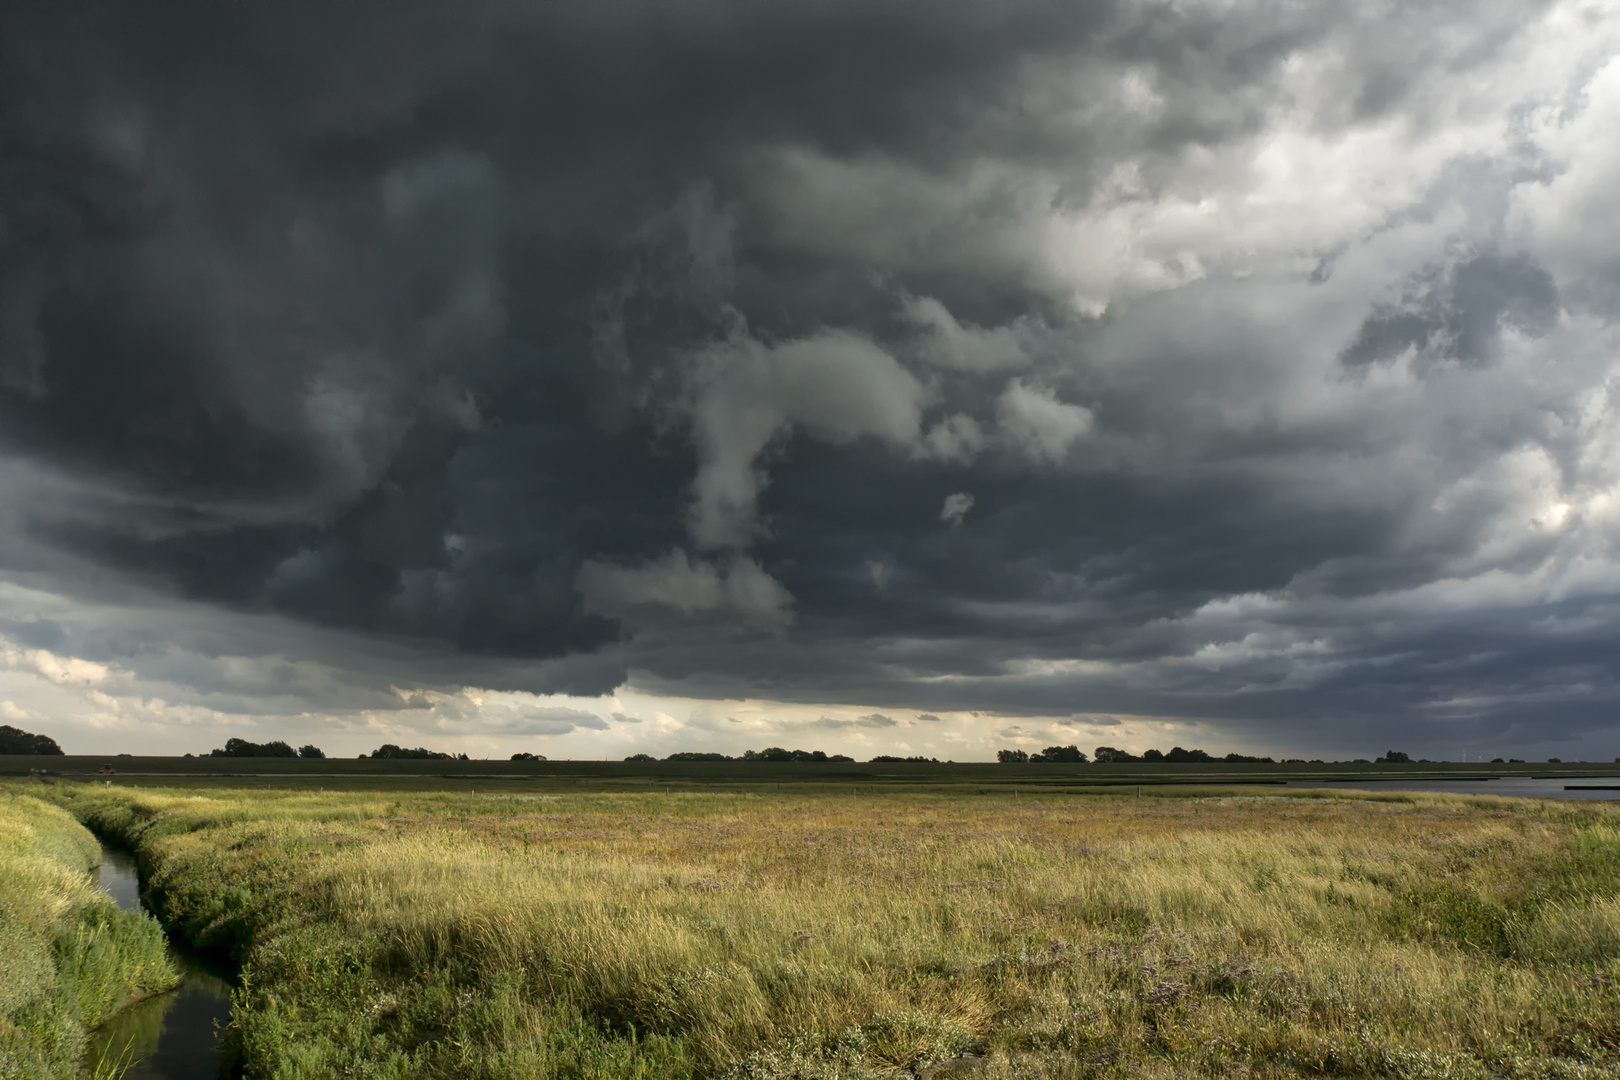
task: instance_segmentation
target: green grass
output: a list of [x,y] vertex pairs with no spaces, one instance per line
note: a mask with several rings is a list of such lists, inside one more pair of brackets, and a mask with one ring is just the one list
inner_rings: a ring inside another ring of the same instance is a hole
[[1605,804],[1403,794],[1337,797],[1178,791],[1175,797],[942,793],[897,789],[543,793],[519,782],[475,791],[160,789],[34,784],[88,823],[142,851],[166,924],[195,945],[233,951],[244,972],[233,1027],[249,1077],[896,1078],[975,1052],[991,1078],[1169,1076],[1599,1077],[1620,1074],[1620,812]]
[[128,997],[168,989],[178,977],[167,957],[161,929],[149,915],[119,911],[106,893],[93,885],[86,872],[101,861],[96,839],[66,811],[30,796],[9,791],[0,798],[0,1030],[0,1078],[72,1077],[79,1074],[89,1030],[109,1017]]

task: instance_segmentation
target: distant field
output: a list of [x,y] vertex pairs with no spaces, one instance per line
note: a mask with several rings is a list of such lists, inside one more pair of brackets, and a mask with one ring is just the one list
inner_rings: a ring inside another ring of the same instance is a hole
[[874,785],[961,790],[1010,786],[1027,789],[1182,784],[1202,785],[1253,784],[1295,779],[1406,779],[1425,777],[1546,776],[1620,776],[1620,763],[1532,763],[1505,765],[1458,763],[1379,765],[1336,763],[1316,765],[1252,764],[1056,764],[938,763],[606,762],[602,761],[414,760],[82,756],[0,756],[0,775],[23,775],[40,770],[64,777],[96,775],[103,764],[112,766],[120,784],[240,783],[269,779],[275,787],[300,780],[345,787],[392,783],[401,778],[474,782],[519,781],[537,790],[693,788],[747,790],[763,785]]
[[[101,832],[135,846],[150,865],[166,924],[194,944],[233,950],[246,962],[237,1033],[251,1077],[722,1077],[769,1080],[979,1075],[999,1080],[1142,1076],[1600,1077],[1620,1071],[1620,810],[1609,805],[1402,794],[1351,796],[1157,788],[1173,798],[1028,791],[932,791],[874,783],[870,768],[839,766],[855,784],[774,787],[756,771],[747,790],[616,789],[654,775],[594,764],[595,779],[547,764],[551,779],[502,781],[494,789],[428,775],[385,790],[312,790],[302,777],[279,788],[227,789],[218,778],[175,789],[16,780],[8,787],[46,794]],[[940,767],[929,782],[973,785],[998,767]]]

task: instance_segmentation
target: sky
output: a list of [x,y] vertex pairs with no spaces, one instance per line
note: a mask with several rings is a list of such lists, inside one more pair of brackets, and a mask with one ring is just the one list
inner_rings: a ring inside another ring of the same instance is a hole
[[822,0],[352,1],[16,0],[0,8],[0,721],[55,737],[69,753],[202,753],[234,736],[358,753],[388,741],[497,758],[522,750],[564,759],[788,747],[983,760],[1002,747],[1189,747],[1301,757],[1616,758],[1620,736],[1620,7],[1614,0],[1374,3]]

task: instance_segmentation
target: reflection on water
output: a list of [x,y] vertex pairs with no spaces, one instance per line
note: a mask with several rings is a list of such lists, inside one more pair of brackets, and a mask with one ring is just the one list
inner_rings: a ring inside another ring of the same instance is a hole
[[112,849],[102,845],[102,864],[91,872],[92,879],[110,894],[121,910],[137,910],[142,907],[136,860],[129,853]]
[[[177,990],[144,1000],[120,1012],[93,1035],[88,1064],[95,1071],[105,1062],[115,1066],[124,1062],[132,1063],[123,1076],[128,1080],[211,1080],[230,1075],[229,1065],[222,1058],[218,1045],[230,1013],[230,985],[223,973],[199,958],[171,948],[171,954],[184,975]],[[103,847],[103,864],[94,875],[122,909],[142,908],[136,863],[129,854]]]

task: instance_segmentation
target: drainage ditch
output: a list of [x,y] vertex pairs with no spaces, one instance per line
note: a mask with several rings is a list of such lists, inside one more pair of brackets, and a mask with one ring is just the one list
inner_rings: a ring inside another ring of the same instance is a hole
[[[220,1080],[240,1075],[221,1042],[229,1019],[234,971],[170,941],[170,953],[184,976],[176,989],[127,1006],[93,1034],[87,1065],[91,1076],[120,1076],[125,1080]],[[122,910],[145,910],[136,860],[131,854],[102,844],[102,864],[93,874]]]

